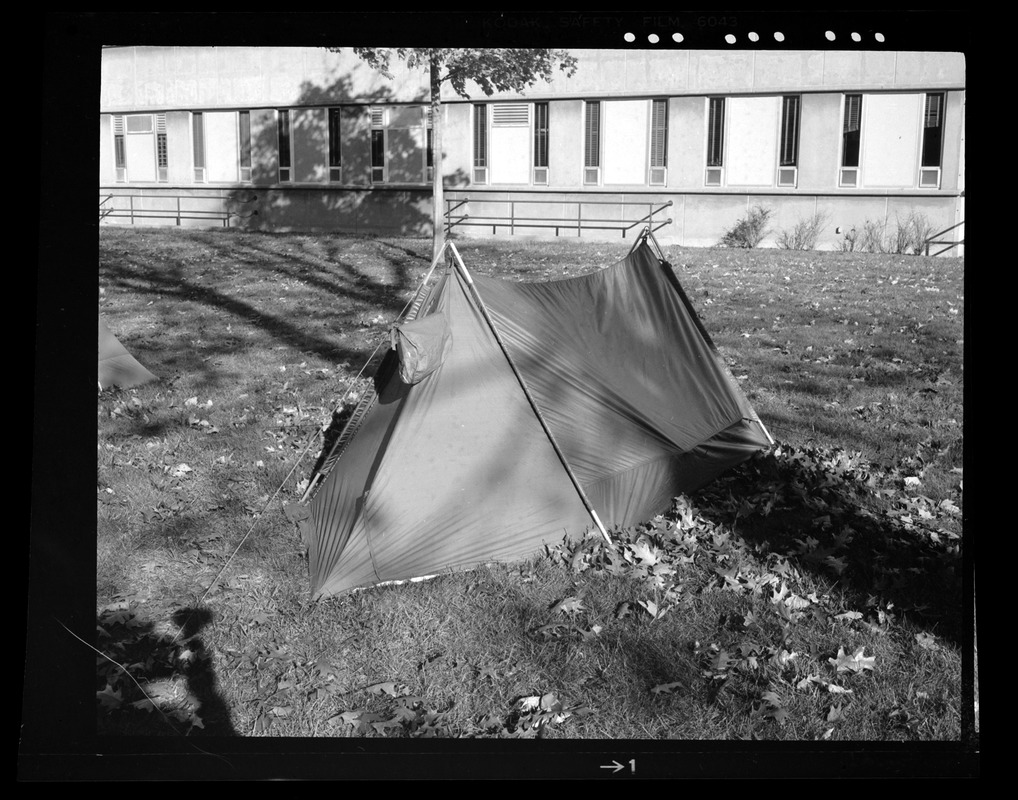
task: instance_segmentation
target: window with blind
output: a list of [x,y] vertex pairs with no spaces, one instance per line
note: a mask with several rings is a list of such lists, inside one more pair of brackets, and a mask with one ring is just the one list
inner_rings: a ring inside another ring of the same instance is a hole
[[200,112],[195,112],[191,114],[192,127],[192,160],[194,181],[198,183],[205,183],[206,177],[205,136],[204,115]]
[[238,116],[238,140],[240,181],[250,182],[252,178],[252,158],[251,125],[250,111],[239,111]]
[[781,128],[779,150],[778,186],[793,187],[797,185],[797,166],[799,150],[800,96],[796,95],[782,97]]
[[371,131],[370,135],[371,179],[373,183],[382,183],[386,181],[386,162],[385,155],[386,151],[385,130],[385,109],[381,107],[370,108],[370,117]]
[[844,95],[844,108],[841,167],[839,185],[847,187],[855,187],[859,185],[859,175],[861,132],[862,98],[861,94]]
[[724,163],[724,136],[725,98],[714,97],[708,99],[707,142],[707,158],[705,182],[706,186],[720,186],[722,182],[722,176]]
[[113,119],[114,141],[115,179],[118,183],[127,182],[127,167],[125,133],[125,125],[123,115],[114,115]]
[[329,182],[341,182],[341,171],[341,131],[340,127],[341,113],[339,108],[329,108],[328,113],[328,148]]
[[533,183],[537,185],[547,185],[549,181],[549,108],[548,103],[534,103],[533,146]]
[[165,114],[156,114],[156,145],[157,167],[157,178],[159,182],[166,182],[168,179],[168,148],[167,139],[166,118]]
[[597,101],[585,102],[584,121],[584,164],[583,183],[587,185],[596,185],[600,183],[601,165],[601,103]]
[[920,188],[939,188],[941,179],[943,132],[944,106],[945,97],[943,93],[926,94],[923,121],[923,133],[919,182]]
[[652,103],[651,114],[649,181],[650,185],[665,185],[667,178],[668,111],[668,101],[664,99],[654,99]]
[[484,184],[488,182],[488,151],[487,120],[487,104],[474,104],[473,109],[473,183]]
[[425,109],[426,123],[426,180],[430,183],[434,178],[434,155],[433,132],[433,110],[430,106]]
[[279,182],[290,182],[292,177],[292,154],[291,115],[289,109],[278,109],[277,114],[278,166]]

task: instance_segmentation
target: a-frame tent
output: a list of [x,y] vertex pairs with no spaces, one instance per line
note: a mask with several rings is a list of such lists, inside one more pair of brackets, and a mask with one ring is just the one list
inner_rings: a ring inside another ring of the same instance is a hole
[[670,265],[656,254],[645,234],[623,262],[591,274],[543,283],[521,283],[470,275],[452,243],[446,245],[454,257],[444,275],[420,294],[405,319],[393,328],[393,343],[375,376],[375,388],[361,402],[327,458],[297,517],[307,545],[313,595],[319,597],[382,582],[402,580],[532,555],[542,546],[596,528],[639,524],[668,509],[675,495],[694,490],[773,443],[700,324]]
[[157,380],[157,377],[141,364],[122,344],[107,326],[101,314],[98,319],[98,388],[101,390],[116,386],[123,388],[129,388]]

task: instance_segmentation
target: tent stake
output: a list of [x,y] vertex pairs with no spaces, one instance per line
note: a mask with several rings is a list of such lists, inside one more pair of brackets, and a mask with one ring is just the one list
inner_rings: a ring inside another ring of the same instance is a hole
[[562,465],[595,525],[610,547],[614,547],[614,544],[566,459],[516,364],[497,329],[481,297],[454,244],[447,243],[452,252],[457,266],[470,289],[472,296],[510,366]]

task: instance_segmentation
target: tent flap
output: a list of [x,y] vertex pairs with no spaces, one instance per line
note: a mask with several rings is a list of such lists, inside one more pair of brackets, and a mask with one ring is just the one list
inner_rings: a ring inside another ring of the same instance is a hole
[[393,327],[390,333],[391,346],[397,353],[399,361],[399,375],[401,380],[408,385],[415,385],[430,375],[442,365],[451,345],[451,331],[444,314],[440,312]]
[[101,389],[117,386],[124,388],[130,388],[158,380],[156,376],[147,369],[131,355],[107,326],[101,315],[98,319],[98,384]]

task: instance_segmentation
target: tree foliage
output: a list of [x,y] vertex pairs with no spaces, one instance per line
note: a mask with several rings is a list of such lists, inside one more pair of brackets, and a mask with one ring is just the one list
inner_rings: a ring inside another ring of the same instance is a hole
[[[402,61],[410,68],[430,69],[437,68],[439,84],[448,82],[457,94],[467,99],[470,95],[466,85],[471,80],[487,97],[498,91],[521,91],[534,85],[539,80],[551,81],[555,74],[556,67],[570,77],[576,72],[576,59],[564,50],[541,48],[478,48],[460,49],[438,48],[382,48],[354,47],[354,53],[386,77],[391,78],[391,64],[393,56]],[[439,99],[433,93],[432,102]]]
[[568,77],[576,72],[577,60],[565,50],[540,48],[388,48],[354,47],[353,51],[370,66],[387,78],[392,79],[391,64],[394,57],[411,69],[428,70],[432,116],[432,146],[437,156],[433,179],[433,258],[438,259],[444,244],[444,212],[442,161],[442,133],[439,112],[442,84],[448,82],[459,96],[469,98],[468,82],[473,82],[487,97],[498,91],[522,91],[542,80],[549,81],[554,77],[556,64]]

